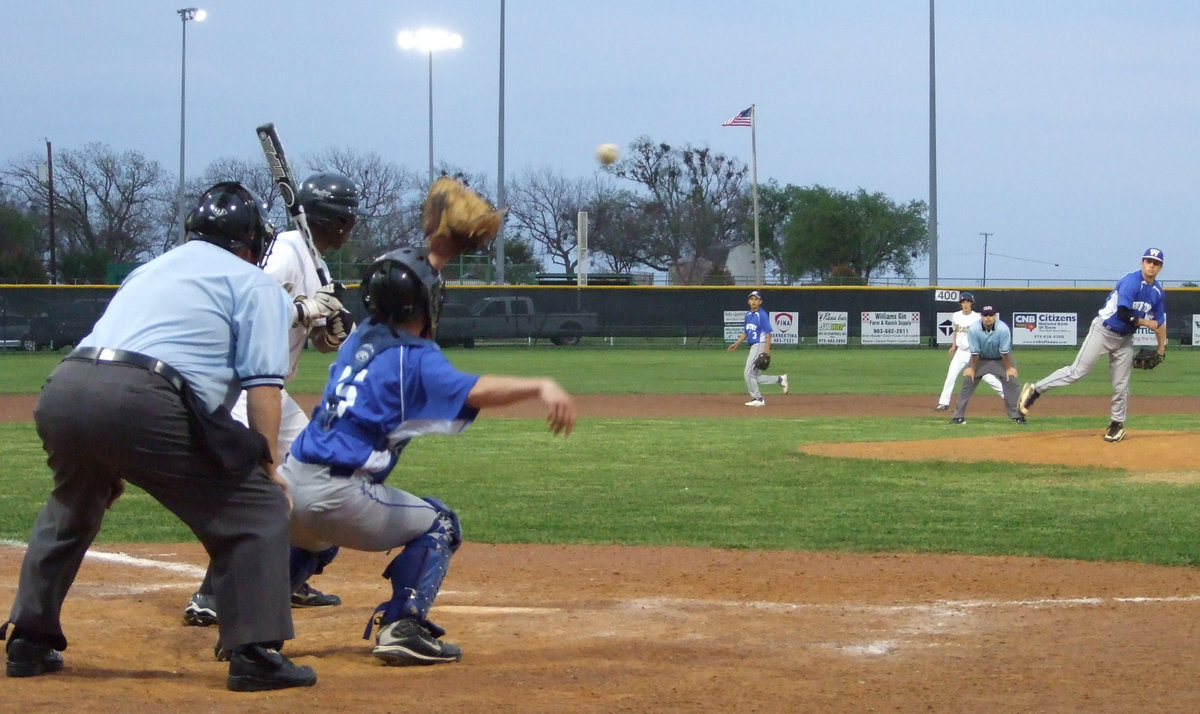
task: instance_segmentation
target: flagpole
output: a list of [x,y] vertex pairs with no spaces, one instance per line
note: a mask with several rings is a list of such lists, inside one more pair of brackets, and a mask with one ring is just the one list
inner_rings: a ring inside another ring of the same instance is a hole
[[761,259],[759,231],[759,218],[757,172],[756,143],[756,112],[755,105],[751,104],[752,150],[752,195],[754,222],[754,252],[755,256],[757,285],[761,286],[765,285],[763,267]]

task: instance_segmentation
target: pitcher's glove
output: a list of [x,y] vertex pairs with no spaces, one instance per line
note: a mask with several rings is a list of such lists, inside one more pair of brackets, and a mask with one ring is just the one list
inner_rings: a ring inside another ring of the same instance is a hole
[[1159,354],[1155,348],[1141,348],[1135,355],[1133,359],[1133,367],[1137,369],[1143,369],[1148,370],[1153,369],[1159,365],[1165,358],[1165,354]]
[[756,358],[754,363],[756,368],[762,372],[770,367],[771,358],[769,353],[761,353]]
[[448,176],[442,176],[433,183],[424,203],[423,226],[427,246],[431,254],[439,257],[446,261],[461,254],[478,251],[495,237],[501,226],[503,213],[459,180]]

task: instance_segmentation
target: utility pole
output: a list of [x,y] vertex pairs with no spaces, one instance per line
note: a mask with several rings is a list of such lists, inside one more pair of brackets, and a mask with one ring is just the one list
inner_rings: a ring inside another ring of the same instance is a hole
[[982,286],[986,286],[986,269],[988,248],[987,250],[988,238],[994,233],[986,232],[980,232],[984,239],[983,262]]

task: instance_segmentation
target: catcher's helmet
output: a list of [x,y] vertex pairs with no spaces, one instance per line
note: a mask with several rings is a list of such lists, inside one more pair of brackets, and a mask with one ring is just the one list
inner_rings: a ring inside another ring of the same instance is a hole
[[427,319],[425,328],[420,335],[430,340],[434,338],[443,300],[442,282],[438,273],[430,264],[425,250],[407,247],[388,252],[374,261],[363,274],[361,291],[364,308],[374,320],[385,323],[408,321],[423,314]]
[[350,178],[338,172],[320,172],[309,176],[298,189],[297,200],[304,210],[310,224],[314,228],[327,229],[339,234],[347,233],[353,228],[359,205],[359,188]]
[[211,186],[201,197],[196,208],[190,213],[185,223],[188,240],[200,240],[212,243],[230,251],[240,247],[250,248],[255,263],[260,264],[268,253],[276,235],[276,230],[269,220],[266,205],[255,193],[238,182],[228,181]]
[[975,300],[973,294],[967,291],[963,291],[960,293],[960,297],[959,301],[960,303],[965,301],[974,304]]

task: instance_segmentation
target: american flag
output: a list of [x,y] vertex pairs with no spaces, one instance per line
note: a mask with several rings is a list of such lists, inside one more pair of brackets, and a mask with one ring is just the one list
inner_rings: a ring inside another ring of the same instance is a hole
[[722,124],[722,126],[753,126],[752,119],[752,108],[747,108]]

